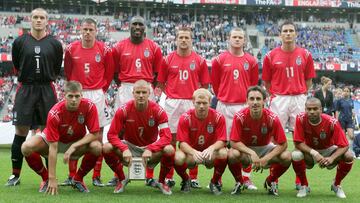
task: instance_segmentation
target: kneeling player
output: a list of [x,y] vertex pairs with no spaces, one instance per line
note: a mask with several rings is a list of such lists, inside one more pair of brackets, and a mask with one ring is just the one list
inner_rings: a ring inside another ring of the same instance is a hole
[[202,88],[197,90],[193,94],[193,103],[196,109],[192,109],[183,114],[180,118],[177,133],[177,139],[180,149],[176,151],[175,160],[175,166],[176,172],[182,177],[181,191],[186,192],[190,191],[191,184],[190,179],[186,171],[187,168],[193,168],[198,164],[203,164],[208,168],[214,167],[214,173],[209,185],[211,192],[217,195],[221,194],[221,186],[219,181],[227,165],[227,149],[225,148],[226,136],[225,118],[221,114],[210,108],[210,102],[212,95],[208,90]]
[[[266,190],[269,186],[268,192],[272,195],[278,195],[277,183],[276,180],[287,170],[291,163],[291,153],[285,149],[287,149],[287,142],[285,134],[278,117],[269,110],[264,108],[264,101],[266,98],[266,93],[260,86],[253,86],[248,89],[247,94],[247,101],[248,107],[235,114],[230,137],[231,141],[231,148],[228,155],[229,163],[229,167],[236,180],[238,180],[231,194],[239,194],[241,191],[242,182],[241,175],[241,165],[246,168],[252,163],[256,172],[265,168],[271,167],[270,174],[267,178],[264,184]],[[272,143],[273,140],[276,144]]]
[[346,198],[346,196],[340,185],[344,177],[348,174],[352,167],[353,160],[353,156],[349,150],[349,145],[345,135],[338,121],[334,118],[323,113],[322,114],[321,102],[316,98],[311,98],[306,101],[305,108],[305,113],[299,114],[296,119],[294,138],[294,142],[296,149],[292,154],[293,163],[293,167],[297,176],[299,177],[302,185],[296,196],[299,197],[305,197],[309,191],[306,175],[306,168],[313,168],[314,164],[318,163],[321,168],[333,169],[337,164],[337,172],[334,181],[331,186],[331,190],[334,191],[339,198]]
[[[125,176],[120,162],[127,166],[131,165],[132,157],[142,157],[144,165],[152,168],[156,166],[162,158],[159,179],[157,186],[163,194],[172,195],[171,189],[165,183],[165,177],[173,165],[175,150],[171,144],[171,135],[168,123],[168,119],[164,110],[156,103],[148,100],[150,93],[150,86],[145,80],[140,80],[134,83],[133,93],[134,99],[130,101],[118,109],[112,121],[108,134],[108,139],[109,143],[104,144],[103,149],[103,155],[107,164],[117,175],[119,179],[115,188],[114,193],[122,193],[128,181]],[[120,140],[119,135],[124,139]],[[158,134],[160,138],[158,140]]]
[[[22,152],[31,168],[44,179],[40,186],[40,192],[45,192],[49,194],[54,195],[58,193],[58,186],[56,176],[57,152],[64,152],[64,162],[68,163],[70,159],[77,159],[84,155],[81,165],[72,181],[72,186],[82,192],[89,192],[83,181],[83,177],[95,166],[98,156],[100,156],[102,148],[101,143],[97,140],[99,136],[99,125],[96,106],[89,100],[82,98],[82,88],[80,83],[74,81],[70,81],[65,84],[65,100],[58,103],[51,109],[48,115],[46,127],[41,135],[37,135],[31,138],[22,145]],[[49,162],[48,171],[43,165],[40,155],[47,157]],[[90,133],[86,134],[86,128]]]

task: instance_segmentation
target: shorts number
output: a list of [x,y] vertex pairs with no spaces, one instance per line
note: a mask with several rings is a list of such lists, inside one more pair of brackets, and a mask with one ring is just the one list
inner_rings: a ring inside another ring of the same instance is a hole
[[105,117],[108,118],[109,118],[109,111],[108,113],[107,108],[104,108]]
[[252,137],[252,145],[257,145],[257,137],[258,136],[254,135]]
[[139,134],[139,136],[142,137],[144,132],[144,127],[140,127],[138,128]]
[[90,64],[89,63],[85,63],[84,66],[84,70],[85,74],[89,74],[90,70]]
[[293,77],[294,77],[294,71],[293,67],[286,67],[286,73],[288,78]]
[[204,135],[200,135],[198,138],[198,145],[203,145],[205,143],[205,139]]
[[318,138],[314,137],[313,138],[313,144],[317,146],[319,143]]
[[136,71],[139,72],[141,71],[142,64],[141,63],[141,59],[139,58],[138,57],[135,61],[135,63]]
[[233,76],[234,80],[237,80],[239,77],[239,70],[235,69],[233,71]]
[[181,80],[187,80],[189,76],[188,71],[186,70],[179,70],[180,81]]

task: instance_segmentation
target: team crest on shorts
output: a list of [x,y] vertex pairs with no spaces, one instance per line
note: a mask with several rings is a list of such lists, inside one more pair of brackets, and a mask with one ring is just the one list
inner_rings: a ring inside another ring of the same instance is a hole
[[324,130],[323,129],[320,133],[320,139],[324,140],[326,138],[326,134]]
[[155,125],[155,121],[153,117],[151,117],[148,122],[148,124],[151,128],[152,127]]
[[40,46],[36,46],[34,47],[34,51],[36,54],[40,54],[41,50],[41,47]]
[[243,66],[244,68],[244,70],[248,70],[249,68],[249,63],[247,62],[245,62]]
[[211,123],[207,125],[207,132],[210,134],[214,132],[214,127]]
[[147,48],[144,52],[144,55],[146,58],[150,56],[150,53],[148,49]]
[[95,57],[95,61],[98,62],[102,61],[101,60],[101,57],[99,53],[97,53]]
[[85,121],[84,115],[80,114],[78,117],[78,123],[83,124]]
[[268,129],[265,123],[264,122],[261,128],[261,132],[264,136],[265,135],[268,133]]
[[301,57],[299,55],[296,60],[296,64],[299,65],[303,64],[302,63]]
[[192,61],[189,68],[191,69],[189,70],[193,70],[191,71],[195,70],[195,63],[196,62]]

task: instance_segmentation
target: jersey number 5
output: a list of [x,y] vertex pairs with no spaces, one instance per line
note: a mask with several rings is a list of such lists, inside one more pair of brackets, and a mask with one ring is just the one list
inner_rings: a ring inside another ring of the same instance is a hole
[[89,63],[85,63],[84,66],[84,73],[88,75],[90,71],[90,64]]

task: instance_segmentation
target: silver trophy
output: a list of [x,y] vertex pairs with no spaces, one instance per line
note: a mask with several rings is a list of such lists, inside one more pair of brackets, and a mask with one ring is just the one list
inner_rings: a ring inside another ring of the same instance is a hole
[[133,157],[132,159],[132,163],[130,167],[129,168],[128,172],[128,176],[130,180],[145,180],[145,168],[142,162],[142,158],[140,157]]

